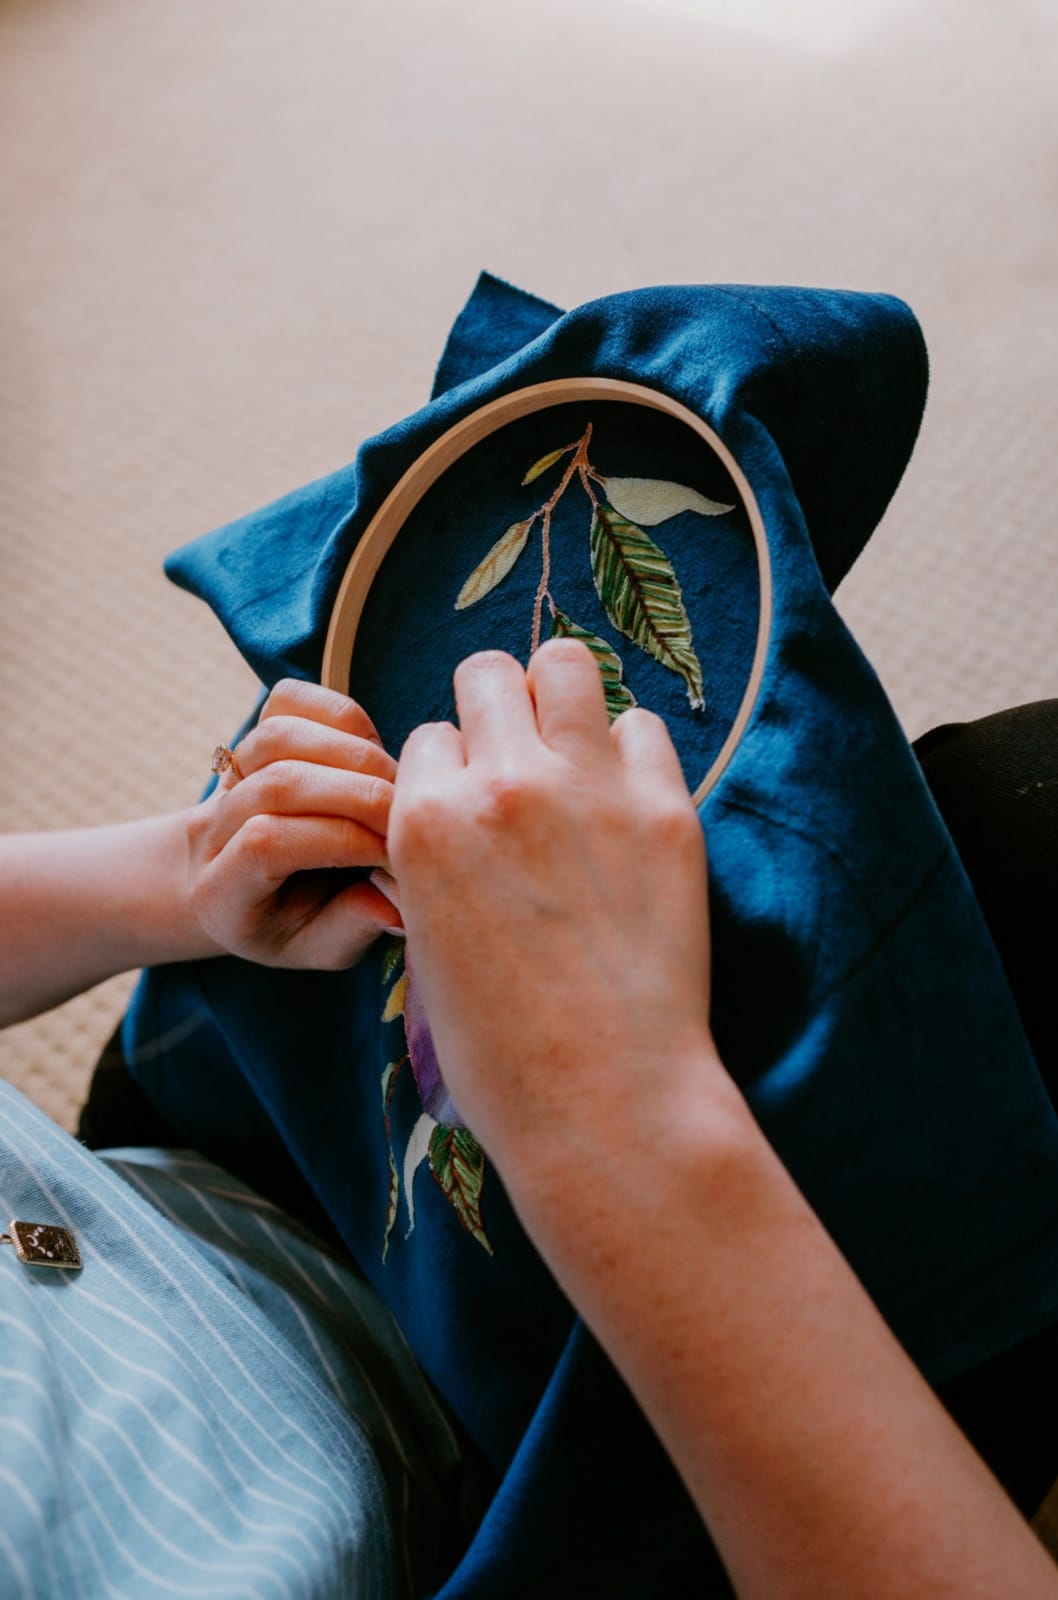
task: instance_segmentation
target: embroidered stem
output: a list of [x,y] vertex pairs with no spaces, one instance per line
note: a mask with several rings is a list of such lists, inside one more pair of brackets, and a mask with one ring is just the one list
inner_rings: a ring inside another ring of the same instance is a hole
[[542,515],[542,568],[534,605],[530,654],[535,652],[540,642],[540,629],[543,600],[546,593],[554,615],[554,606],[548,591],[548,582],[550,571],[550,536],[551,514],[568,487],[575,474],[579,474],[583,486],[596,509],[598,504],[595,495],[588,485],[586,474],[592,471],[587,455],[587,451],[593,431],[593,424],[589,421],[584,434],[577,444],[575,453],[552,496],[533,516]]
[[546,505],[543,509],[542,532],[542,562],[541,575],[535,599],[530,650],[530,654],[535,652],[540,642],[540,629],[543,599],[548,590],[548,582],[550,570],[550,531],[551,507]]

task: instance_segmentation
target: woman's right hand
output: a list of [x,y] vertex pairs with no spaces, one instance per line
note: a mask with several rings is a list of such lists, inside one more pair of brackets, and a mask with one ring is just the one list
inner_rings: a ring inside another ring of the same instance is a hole
[[390,869],[386,838],[396,767],[365,710],[347,696],[308,682],[288,678],[272,689],[257,724],[237,746],[238,780],[230,769],[207,800],[187,813],[188,906],[204,936],[223,951],[269,966],[338,970],[354,965],[383,931],[402,932],[400,911],[367,877],[352,878],[351,869]]

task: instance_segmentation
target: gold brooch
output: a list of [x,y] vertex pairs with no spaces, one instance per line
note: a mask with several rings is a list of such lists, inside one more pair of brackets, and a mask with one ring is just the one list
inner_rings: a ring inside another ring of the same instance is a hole
[[64,1227],[54,1225],[13,1220],[9,1225],[9,1232],[0,1234],[0,1244],[9,1243],[13,1245],[20,1261],[28,1265],[73,1270],[80,1269],[83,1263],[73,1233]]

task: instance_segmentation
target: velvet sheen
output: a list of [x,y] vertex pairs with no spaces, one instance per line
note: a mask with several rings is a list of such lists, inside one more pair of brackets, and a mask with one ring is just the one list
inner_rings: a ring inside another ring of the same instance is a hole
[[[702,416],[729,446],[751,485],[766,527],[776,600],[762,687],[734,757],[700,808],[709,848],[715,959],[714,1026],[723,1056],[767,1134],[916,1362],[934,1383],[966,1370],[1058,1318],[1058,1128],[969,883],[883,690],[829,599],[881,516],[912,450],[927,391],[924,341],[909,308],[888,296],[786,288],[664,287],[614,295],[565,313],[484,274],[449,338],[429,405],[363,445],[354,464],[180,550],[166,564],[173,580],[207,600],[266,686],[286,674],[317,678],[330,611],[347,561],[374,512],[402,473],[450,425],[501,393],[549,378],[602,374],[656,387]],[[125,1023],[125,1045],[138,1082],[189,1141],[216,1133],[215,1106],[223,1102],[228,1138],[286,1145],[362,1267],[393,1309],[415,1352],[502,1477],[499,1492],[444,1596],[495,1596],[727,1592],[702,1527],[640,1413],[524,1237],[492,1171],[481,1204],[493,1255],[467,1233],[437,1184],[420,1172],[411,1235],[403,1204],[385,1264],[380,1251],[390,1181],[379,1075],[402,1048],[381,1016],[380,945],[345,974],[276,974],[230,958],[145,973]],[[451,607],[462,574],[442,535],[458,523],[459,496],[443,480],[402,531],[370,594],[350,680],[390,747],[426,715],[449,715],[451,666],[470,650],[499,642],[526,661],[525,575],[465,613]],[[725,736],[747,674],[760,591],[738,511],[698,535],[679,518],[664,537],[707,649],[705,713],[637,660],[627,666],[635,692],[663,709],[692,786]],[[690,479],[696,461],[665,431],[639,436],[616,407],[606,470]],[[465,465],[467,502],[513,521],[530,504],[504,472]],[[398,1161],[420,1108],[406,1082],[391,1104]],[[591,599],[572,544],[560,576],[580,605]],[[525,448],[567,443],[542,417],[526,431]],[[665,1151],[642,1151],[644,1183]]]

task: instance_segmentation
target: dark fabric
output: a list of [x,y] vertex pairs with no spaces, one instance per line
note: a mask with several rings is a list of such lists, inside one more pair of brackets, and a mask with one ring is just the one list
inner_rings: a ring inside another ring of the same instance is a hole
[[96,1062],[86,1100],[80,1111],[76,1137],[89,1148],[94,1150],[125,1147],[178,1149],[182,1142],[178,1131],[160,1114],[129,1073],[121,1043],[121,1027],[120,1022]]
[[[90,1149],[146,1148],[177,1149],[189,1147],[189,1135],[162,1115],[131,1074],[122,1044],[122,1027],[120,1023],[100,1054],[91,1078],[88,1095],[80,1113],[76,1137]],[[199,1131],[192,1147],[314,1231],[320,1239],[347,1255],[345,1246],[333,1222],[270,1125],[262,1123],[258,1107],[252,1112],[261,1130],[256,1144],[248,1139],[246,1127],[240,1123],[237,1137],[225,1138],[221,1122],[213,1130]]]
[[[973,722],[941,725],[919,738],[913,748],[981,902],[1051,1100],[1058,1105],[1058,1033],[1054,1000],[1047,981],[1057,968],[1052,908],[1058,903],[1058,698],[1013,708]],[[1023,1513],[1030,1517],[1058,1476],[1058,1325],[937,1389],[939,1396]],[[119,1027],[99,1058],[77,1136],[92,1148],[140,1145],[178,1147],[182,1134],[165,1122],[129,1074],[121,1047]],[[312,1226],[325,1216],[315,1196],[292,1167],[294,1182],[277,1186],[271,1162],[252,1164],[255,1185]]]
[[[1058,698],[1011,708],[971,722],[941,725],[921,737],[914,745],[932,794],[957,847],[984,912],[1050,1097],[1058,1105],[1058,1008],[1054,984],[1058,950]],[[1058,1476],[1058,1329],[1054,1326],[981,1367],[939,1388],[940,1397],[1025,1515],[1032,1515]]]
[[[550,583],[621,660],[636,697],[664,714],[687,773],[700,777],[745,683],[747,630],[770,584],[773,600],[758,698],[728,766],[699,809],[710,847],[716,1034],[723,1056],[765,1132],[916,1362],[933,1383],[949,1381],[1058,1320],[1058,1123],[1037,1071],[992,941],[957,853],[878,681],[835,613],[828,592],[868,537],[907,462],[925,397],[924,343],[909,309],[888,297],[793,289],[668,287],[615,295],[563,315],[484,278],[449,340],[434,401],[363,446],[354,464],[174,554],[169,575],[209,602],[266,685],[285,673],[318,676],[329,615],[346,565],[375,511],[422,452],[486,401],[555,377],[615,377],[660,390],[708,422],[731,452],[762,513],[768,552],[759,580],[745,512],[667,514],[656,540],[677,573],[708,672],[704,713],[690,706],[675,675],[612,629],[594,592],[584,530],[557,517]],[[436,1172],[413,1172],[421,1108],[408,1072],[392,1077],[406,1047],[400,1017],[383,1010],[394,979],[385,939],[350,973],[271,973],[232,958],[153,970],[139,984],[122,1034],[133,1071],[157,1108],[190,1139],[221,1126],[266,1161],[270,1139],[284,1144],[427,1368],[503,1481],[444,1598],[585,1591],[637,1596],[724,1588],[699,1520],[640,1412],[526,1240],[495,1173],[486,1171],[477,1233]],[[349,683],[395,754],[414,722],[451,714],[451,667],[471,650],[494,645],[528,659],[527,609],[540,571],[536,546],[480,604],[456,608],[461,585],[503,531],[542,502],[525,468],[570,440],[563,417],[541,412],[462,457],[410,516],[368,594]],[[606,412],[592,445],[600,483],[669,479],[715,501],[733,501],[732,480],[697,440]],[[643,1151],[643,1182],[665,1151]]]
[[1058,698],[1018,706],[965,724],[950,724],[931,730],[915,747],[931,791],[966,868],[993,937],[1051,1099],[1058,1103],[1058,1007],[1055,983],[1058,966],[1058,804]]

